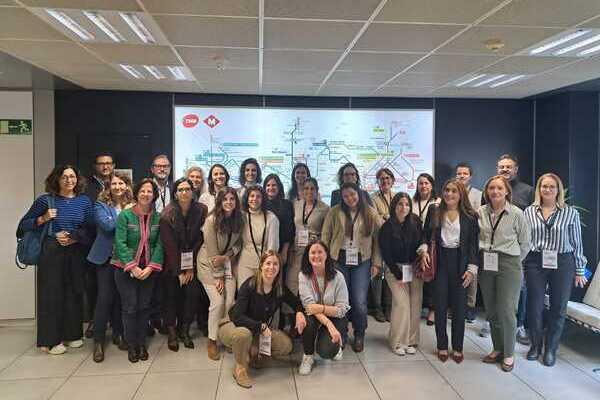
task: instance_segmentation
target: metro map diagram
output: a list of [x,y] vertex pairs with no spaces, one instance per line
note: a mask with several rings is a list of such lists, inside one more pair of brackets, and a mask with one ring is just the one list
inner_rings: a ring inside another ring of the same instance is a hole
[[395,191],[403,190],[411,193],[415,190],[417,176],[422,172],[432,173],[433,167],[433,110],[331,110],[175,107],[175,174],[180,177],[189,166],[196,165],[202,167],[206,174],[213,163],[223,164],[231,175],[230,185],[238,186],[239,167],[245,158],[255,157],[261,165],[263,178],[270,173],[278,173],[287,191],[291,184],[291,172],[294,165],[299,162],[306,163],[319,182],[322,199],[328,203],[331,190],[337,189],[337,172],[340,166],[347,162],[355,163],[360,173],[362,187],[370,192],[377,190],[375,174],[381,168],[389,168],[396,177]]

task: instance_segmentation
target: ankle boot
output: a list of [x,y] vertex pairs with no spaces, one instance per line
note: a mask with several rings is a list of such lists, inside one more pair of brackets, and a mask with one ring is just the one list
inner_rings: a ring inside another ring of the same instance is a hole
[[211,360],[215,360],[215,361],[220,359],[220,356],[218,346],[216,341],[211,339],[208,339],[207,346],[207,352],[208,356]]
[[542,353],[542,348],[541,346],[536,344],[532,344],[532,345],[527,353],[527,357],[526,355],[527,360],[533,361],[538,359]]
[[94,347],[93,358],[94,362],[99,363],[103,361],[104,359],[104,347],[102,342],[96,341],[94,343]]
[[188,323],[182,325],[182,331],[184,347],[189,348],[187,349],[192,349],[194,348],[194,344],[189,334],[190,324]]
[[169,350],[176,352],[179,350],[178,340],[177,336],[176,329],[174,326],[170,326],[166,328],[168,332],[168,337],[167,342]]

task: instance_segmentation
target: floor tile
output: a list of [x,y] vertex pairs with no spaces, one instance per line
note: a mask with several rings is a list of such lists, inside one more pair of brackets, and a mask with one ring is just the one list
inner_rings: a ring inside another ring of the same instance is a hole
[[292,368],[266,368],[258,370],[250,369],[249,374],[255,385],[250,389],[246,389],[237,385],[232,375],[233,363],[231,359],[224,359],[218,387],[216,400],[232,400],[249,399],[264,400],[268,399],[287,400],[297,400],[296,392],[292,372]]
[[332,399],[375,400],[379,399],[377,394],[368,377],[362,364],[328,362],[327,364],[317,364],[310,375],[306,376],[300,376],[295,373],[295,377],[297,386],[299,400],[315,400],[327,398]]
[[168,349],[166,343],[162,346],[155,358],[150,370],[151,373],[173,371],[206,370],[217,370],[220,366],[220,361],[213,361],[208,358],[206,350],[206,338],[199,338],[194,339],[195,349],[187,349],[180,342],[179,351],[175,352]]
[[210,400],[215,399],[219,375],[219,370],[209,370],[207,371],[192,371],[180,372],[152,373],[147,375],[144,379],[134,398],[136,400],[195,399]]
[[60,355],[51,355],[44,353],[35,348],[18,358],[7,368],[0,373],[0,380],[28,379],[60,377],[66,377],[72,374],[90,354],[90,350],[86,348],[74,349],[68,349],[67,353]]
[[34,326],[26,326],[24,327],[0,327],[0,354],[0,371],[10,365],[15,359],[34,346],[35,342]]
[[23,379],[11,381],[0,381],[0,399],[5,400],[44,400],[49,399],[52,394],[57,390],[66,379],[67,378],[49,378],[47,379],[37,379],[33,380],[27,379]]
[[71,400],[75,399],[96,400],[128,400],[132,398],[140,384],[144,376],[143,374],[134,375],[130,374],[127,375],[76,377],[70,377],[52,398],[52,400]]

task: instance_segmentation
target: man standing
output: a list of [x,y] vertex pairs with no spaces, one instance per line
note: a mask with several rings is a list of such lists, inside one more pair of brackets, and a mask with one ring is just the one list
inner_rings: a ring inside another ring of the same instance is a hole
[[[457,165],[455,170],[456,174],[456,179],[463,183],[468,193],[469,200],[473,209],[477,212],[481,205],[482,191],[476,188],[471,185],[472,175],[472,167],[467,162],[462,162]],[[477,275],[474,275],[474,278],[467,289],[467,302],[466,321],[469,323],[473,323],[476,318],[476,311],[477,289],[478,286]]]
[[88,184],[85,193],[93,203],[96,201],[98,196],[101,191],[110,186],[110,180],[114,171],[115,165],[113,157],[110,153],[106,152],[96,154],[93,167],[94,172],[88,180]]
[[159,189],[159,197],[155,204],[156,211],[160,213],[170,202],[171,192],[169,178],[171,170],[171,164],[168,157],[162,154],[155,157],[152,162],[151,171],[153,178]]

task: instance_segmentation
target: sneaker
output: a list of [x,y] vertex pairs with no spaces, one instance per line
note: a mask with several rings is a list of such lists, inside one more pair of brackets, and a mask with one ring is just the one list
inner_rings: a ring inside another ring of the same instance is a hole
[[47,352],[48,354],[55,355],[59,355],[64,354],[67,350],[67,349],[62,343],[58,343],[60,344],[54,346],[50,348],[43,348],[43,351]]
[[82,339],[77,339],[79,340],[69,341],[65,341],[64,344],[69,347],[74,348],[78,348],[82,347],[84,343]]
[[523,345],[531,345],[530,340],[528,334],[526,330],[523,326],[521,326],[517,328],[516,337],[517,342],[518,342]]
[[409,346],[405,348],[405,350],[406,354],[411,355],[417,354],[415,353],[417,352],[414,346]]
[[486,338],[489,337],[490,333],[490,325],[489,321],[485,320],[483,324],[481,329],[478,336]]
[[476,309],[473,307],[468,307],[467,309],[465,318],[467,323],[473,323],[476,319]]
[[300,375],[308,375],[311,373],[314,362],[314,360],[313,355],[308,355],[304,354],[303,357],[301,364],[299,367],[299,371],[298,369]]
[[336,356],[334,356],[333,360],[336,361],[341,361],[343,358],[343,349],[344,348],[340,347]]
[[406,354],[405,348],[404,347],[399,345],[398,347],[397,345],[393,351],[394,354],[401,356],[405,356]]

